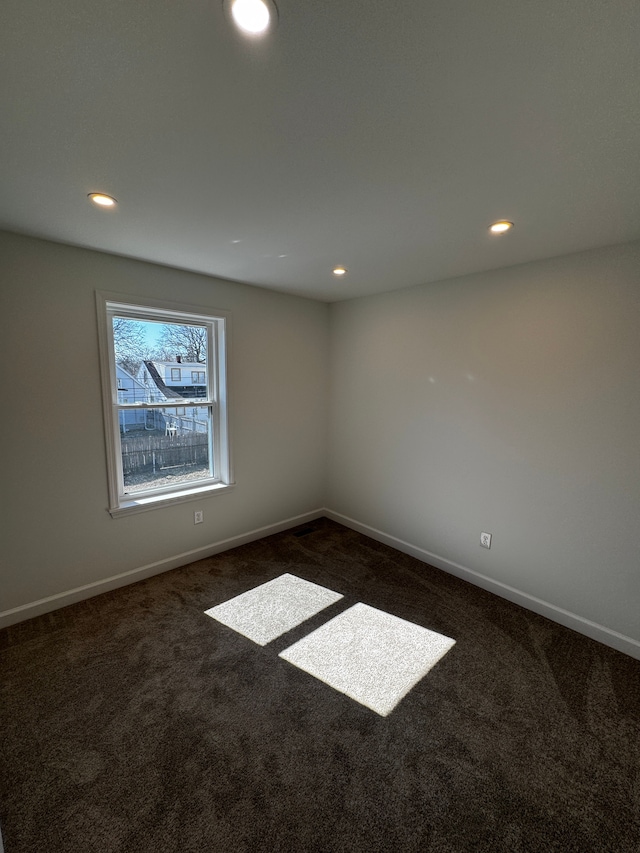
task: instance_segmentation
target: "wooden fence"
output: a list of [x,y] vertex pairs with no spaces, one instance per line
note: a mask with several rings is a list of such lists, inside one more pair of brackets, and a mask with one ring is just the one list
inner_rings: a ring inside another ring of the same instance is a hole
[[125,477],[138,473],[159,471],[188,466],[207,466],[209,461],[209,449],[207,435],[202,433],[187,433],[170,437],[142,432],[128,434],[122,438],[122,450],[123,472]]

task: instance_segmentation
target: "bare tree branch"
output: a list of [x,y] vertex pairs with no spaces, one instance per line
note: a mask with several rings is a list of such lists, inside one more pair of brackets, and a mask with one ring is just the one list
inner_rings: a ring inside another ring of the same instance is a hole
[[142,361],[147,355],[147,345],[145,331],[142,323],[138,321],[114,316],[113,321],[114,346],[116,363],[133,375],[136,373]]
[[206,364],[207,334],[206,328],[199,326],[168,324],[164,326],[160,341],[160,349],[163,355],[163,360],[176,361],[179,355],[184,361]]

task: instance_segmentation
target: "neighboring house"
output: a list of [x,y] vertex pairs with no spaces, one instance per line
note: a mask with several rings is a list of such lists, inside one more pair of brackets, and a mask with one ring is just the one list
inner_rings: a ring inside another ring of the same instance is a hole
[[[118,395],[118,402],[148,402],[148,397],[147,390],[143,384],[131,374],[119,365],[116,365],[116,372]],[[123,434],[131,430],[136,430],[143,429],[145,424],[145,414],[144,410],[132,411],[120,411],[120,429]]]
[[207,378],[206,373],[206,365],[195,362],[185,362],[179,359],[175,361],[144,361],[138,373],[138,380],[144,382],[147,375],[165,395],[167,390],[172,391],[183,397],[191,399],[195,397],[206,397]]
[[206,366],[199,363],[177,361],[144,361],[139,368],[136,381],[145,390],[146,402],[157,402],[161,404],[172,402],[173,406],[162,405],[162,410],[147,410],[146,429],[166,429],[173,426],[180,432],[193,431],[206,433],[206,406],[202,409],[177,405],[178,401],[191,401],[195,398],[206,398],[207,392]]

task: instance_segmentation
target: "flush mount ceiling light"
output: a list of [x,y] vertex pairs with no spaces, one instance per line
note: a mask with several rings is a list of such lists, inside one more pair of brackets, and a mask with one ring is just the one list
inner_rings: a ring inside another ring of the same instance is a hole
[[336,266],[332,271],[335,276],[340,277],[346,275],[347,271],[346,267],[339,265],[341,266]]
[[246,36],[262,36],[277,22],[278,17],[277,8],[272,0],[225,0],[225,5],[229,12],[234,23]]
[[494,234],[502,234],[507,232],[514,227],[514,223],[510,221],[506,220],[500,220],[493,223],[489,226],[489,231]]
[[101,193],[91,193],[87,195],[91,202],[97,206],[104,208],[108,208],[115,207],[117,203],[116,199],[105,194]]

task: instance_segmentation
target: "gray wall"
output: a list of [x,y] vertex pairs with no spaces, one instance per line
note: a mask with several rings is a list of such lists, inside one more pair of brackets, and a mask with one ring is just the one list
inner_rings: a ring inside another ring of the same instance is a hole
[[[0,446],[2,479],[0,612],[8,610],[323,507],[325,488],[328,306],[320,303],[108,255],[7,234],[0,234],[2,409]],[[230,310],[232,314],[231,375],[232,439],[237,487],[229,493],[113,520],[109,517],[94,294],[97,289]],[[193,525],[193,508],[204,509],[204,524]]]
[[[442,558],[463,576],[466,569],[639,641],[640,633],[640,243],[633,243],[332,305],[330,463],[328,506],[338,513]],[[480,531],[492,532],[494,539],[490,552],[479,547]]]
[[[327,506],[338,515],[416,548],[437,564],[515,591],[586,620],[640,642],[640,523],[640,242],[336,304],[332,306],[167,268],[8,234],[0,234],[2,409],[0,446],[3,496],[0,583],[0,613],[267,526]],[[230,310],[234,318],[231,361],[232,433],[237,486],[231,493],[114,520],[109,516],[94,301],[95,288]],[[482,530],[495,535],[490,552],[477,545]],[[205,509],[205,524],[193,526],[195,507]]]

